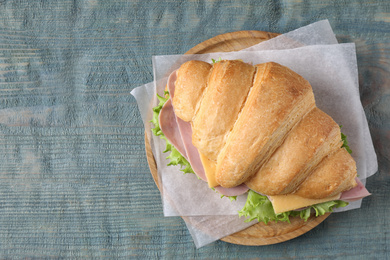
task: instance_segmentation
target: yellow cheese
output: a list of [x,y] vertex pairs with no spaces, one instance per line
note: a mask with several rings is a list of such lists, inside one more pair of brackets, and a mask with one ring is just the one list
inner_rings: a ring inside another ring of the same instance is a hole
[[216,164],[215,162],[208,159],[207,157],[200,153],[200,158],[202,162],[205,172],[209,187],[211,188],[220,185],[216,182],[215,175],[216,168]]
[[297,195],[292,194],[288,194],[286,195],[281,195],[269,196],[269,198],[273,205],[274,210],[276,214],[301,208],[316,204],[339,199],[341,194],[340,194],[322,199],[310,199],[301,197]]

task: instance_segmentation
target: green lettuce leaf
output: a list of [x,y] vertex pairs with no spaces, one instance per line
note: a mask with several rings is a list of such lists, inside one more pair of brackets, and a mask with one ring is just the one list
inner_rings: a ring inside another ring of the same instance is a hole
[[229,198],[230,201],[235,201],[237,198],[237,196],[231,196],[221,195],[221,199],[222,198],[224,197]]
[[336,200],[334,201],[324,202],[311,206],[315,211],[316,212],[316,216],[320,216],[323,215],[328,212],[332,212],[334,207],[335,208],[344,207],[348,205],[348,202],[347,202],[340,200]]
[[343,142],[343,143],[342,147],[346,149],[351,155],[352,151],[348,145],[348,143],[347,138],[345,134],[341,133],[341,138]]
[[244,222],[249,222],[256,219],[260,222],[264,222],[266,225],[270,221],[276,222],[281,221],[290,222],[290,217],[294,217],[298,216],[306,221],[310,216],[312,209],[314,210],[317,216],[321,216],[328,212],[333,212],[334,207],[335,208],[348,206],[348,203],[343,201],[338,200],[321,203],[311,206],[299,211],[290,211],[277,214],[274,211],[271,201],[267,197],[250,190],[248,194],[247,200],[244,206],[239,212],[239,217],[243,216],[247,218]]
[[[231,201],[235,201],[237,198],[237,196],[227,196],[222,194],[220,197],[220,198],[224,198],[225,197],[229,199]],[[219,194],[221,194],[213,187],[211,187],[212,190]]]
[[222,60],[220,56],[217,60],[213,59],[210,60],[212,60],[212,64],[214,64],[221,61]]
[[186,158],[182,156],[178,150],[170,143],[161,130],[158,119],[159,118],[159,114],[162,108],[169,98],[169,92],[165,91],[163,96],[157,95],[158,101],[159,99],[159,104],[155,107],[153,109],[153,116],[151,121],[150,122],[155,126],[151,130],[154,135],[158,136],[166,142],[166,148],[163,152],[165,153],[170,152],[169,156],[166,158],[170,160],[171,161],[167,164],[169,165],[178,165],[180,166],[180,170],[184,173],[194,173],[194,172],[190,164],[186,159]]
[[[343,145],[341,147],[345,148],[351,155],[352,151],[349,146],[348,144],[347,137],[345,134],[341,133],[341,138],[343,142]],[[342,125],[340,125],[340,128],[342,128]]]

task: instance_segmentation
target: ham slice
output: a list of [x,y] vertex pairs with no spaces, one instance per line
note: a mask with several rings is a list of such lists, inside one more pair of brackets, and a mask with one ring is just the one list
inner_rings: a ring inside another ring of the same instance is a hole
[[215,190],[221,194],[227,196],[237,196],[247,193],[249,189],[245,184],[241,184],[241,185],[231,188],[226,188],[219,186],[215,187]]
[[176,117],[177,124],[179,129],[184,147],[188,156],[187,160],[188,160],[195,173],[196,173],[198,177],[207,182],[207,178],[202,164],[201,161],[199,153],[195,146],[192,143],[192,131],[191,124],[180,119],[180,118]]
[[160,127],[165,136],[172,145],[187,159],[187,156],[186,152],[180,133],[177,123],[172,104],[171,99],[169,99],[164,105],[161,110],[159,116],[159,121]]
[[[167,85],[170,94],[170,98],[166,103],[170,102],[173,110],[165,111],[161,111],[160,113],[168,113],[172,114],[166,117],[175,118],[175,123],[170,127],[175,127],[175,132],[177,132],[180,137],[180,141],[176,140],[173,144],[176,148],[176,144],[180,146],[185,150],[186,158],[190,164],[196,175],[202,180],[207,181],[206,175],[200,159],[199,153],[192,143],[192,129],[190,123],[182,120],[175,115],[174,110],[172,104],[172,99],[174,95],[175,85],[174,83],[177,77],[176,72],[175,70],[169,77]],[[165,136],[166,135],[165,126],[161,126],[161,120],[160,122],[160,126]],[[168,131],[167,135],[171,135],[171,131]]]
[[168,79],[167,85],[167,89],[168,89],[171,100],[174,96],[175,90],[175,82],[177,78],[177,70],[176,70],[174,71],[173,71],[170,75]]
[[367,196],[371,195],[365,187],[363,183],[357,178],[355,178],[356,181],[358,185],[350,190],[346,191],[341,194],[340,200],[341,200],[349,202],[355,201],[363,198]]

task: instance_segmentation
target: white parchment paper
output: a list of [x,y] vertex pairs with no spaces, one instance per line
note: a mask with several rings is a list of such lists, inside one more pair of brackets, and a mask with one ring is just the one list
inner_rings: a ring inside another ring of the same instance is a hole
[[[240,59],[254,64],[272,61],[277,62],[290,68],[307,79],[312,84],[317,106],[333,117],[338,124],[343,125],[342,132],[346,134],[355,159],[357,163],[358,175],[363,181],[377,171],[377,161],[366,119],[360,100],[358,86],[358,76],[355,45],[351,43],[345,44],[338,44],[328,21],[324,20],[296,30],[238,52],[204,54],[200,55],[179,55],[157,56],[153,57],[153,65],[155,81],[135,89],[131,92],[137,100],[148,138],[151,144],[157,165],[160,184],[162,191],[163,210],[165,216],[187,216],[184,218],[197,247],[203,246],[225,236],[246,228],[254,223],[245,223],[243,218],[239,219],[237,213],[243,206],[246,200],[246,195],[239,196],[236,201],[231,202],[228,198],[221,198],[202,181],[190,174],[183,175],[177,167],[167,166],[166,154],[161,153],[165,148],[165,142],[150,134],[151,125],[149,122],[152,116],[151,108],[157,104],[155,93],[162,94],[166,84],[167,76],[184,62],[188,60],[195,59],[211,62],[211,59]],[[357,201],[337,211],[343,211],[361,207],[361,201]]]

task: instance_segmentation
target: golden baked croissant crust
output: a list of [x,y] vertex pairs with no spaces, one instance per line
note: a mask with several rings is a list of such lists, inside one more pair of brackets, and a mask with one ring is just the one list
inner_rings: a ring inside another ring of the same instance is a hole
[[178,69],[175,84],[175,94],[172,100],[176,115],[183,120],[192,123],[192,142],[206,162],[212,166],[214,181],[224,188],[234,187],[244,183],[251,189],[264,195],[278,195],[295,193],[302,197],[317,199],[328,197],[350,189],[357,185],[355,181],[356,173],[356,164],[351,156],[342,146],[340,128],[330,116],[316,107],[312,88],[308,81],[290,69],[277,63],[271,62],[252,66],[239,60],[223,60],[212,65],[201,61],[188,61]]

